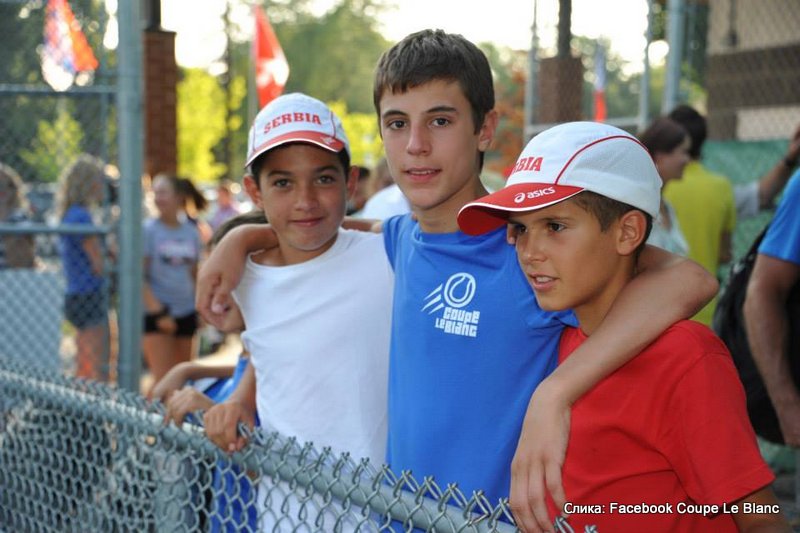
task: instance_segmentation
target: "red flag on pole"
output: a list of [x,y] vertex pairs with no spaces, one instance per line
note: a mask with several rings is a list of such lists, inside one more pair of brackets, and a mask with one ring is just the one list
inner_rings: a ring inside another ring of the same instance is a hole
[[594,67],[595,80],[594,81],[594,121],[599,122],[604,122],[607,117],[607,113],[605,96],[606,80],[606,60],[605,51],[602,44],[598,43],[595,50]]
[[255,71],[255,84],[259,99],[259,108],[263,107],[272,100],[278,97],[282,92],[289,75],[289,67],[279,42],[263,10],[259,6],[254,6],[255,28],[255,36],[253,42],[253,47]]
[[73,83],[77,74],[82,73],[92,73],[98,66],[98,62],[70,7],[68,0],[48,0],[45,15],[44,38],[44,45],[42,53],[42,69],[44,80],[56,90],[62,91],[68,89]]

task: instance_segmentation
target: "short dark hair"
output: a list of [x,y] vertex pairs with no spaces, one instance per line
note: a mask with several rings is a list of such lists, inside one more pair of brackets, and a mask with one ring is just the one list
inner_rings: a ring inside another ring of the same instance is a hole
[[483,124],[486,114],[495,107],[495,96],[491,68],[485,54],[474,44],[460,35],[447,33],[441,30],[426,29],[409,35],[385,52],[379,60],[376,68],[373,91],[374,105],[380,121],[380,100],[385,91],[404,93],[409,89],[437,80],[456,81],[470,104],[476,134]]
[[239,226],[249,224],[267,224],[266,214],[261,209],[256,209],[249,212],[243,213],[230,218],[223,222],[213,233],[208,243],[209,249],[217,245],[229,231]]
[[706,120],[697,110],[690,106],[682,103],[669,113],[668,117],[678,123],[686,129],[691,139],[691,144],[689,152],[692,159],[699,159],[703,145],[707,136],[707,125]]
[[572,198],[577,205],[594,216],[598,221],[602,232],[608,230],[612,223],[620,218],[625,214],[632,210],[638,210],[644,214],[646,222],[646,228],[644,237],[634,253],[636,258],[644,247],[652,229],[653,217],[649,214],[637,208],[627,204],[590,191],[583,191]]
[[[260,188],[259,175],[266,156],[270,150],[268,150],[258,156],[249,166],[249,171],[251,175],[256,183],[256,186]],[[347,150],[343,149],[336,154],[342,166],[342,170],[346,176],[350,168],[350,157]],[[276,149],[297,144],[307,144],[298,142],[296,143],[287,143],[274,148],[272,149]]]
[[647,148],[651,155],[651,157],[655,157],[656,153],[666,153],[671,152],[683,142],[689,135],[688,131],[679,123],[667,117],[658,117],[650,125],[639,137],[640,142]]

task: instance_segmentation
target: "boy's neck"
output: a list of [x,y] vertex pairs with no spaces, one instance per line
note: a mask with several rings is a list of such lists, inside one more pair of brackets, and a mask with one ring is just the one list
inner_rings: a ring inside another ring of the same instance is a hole
[[324,246],[312,251],[303,251],[292,247],[284,243],[279,242],[278,246],[252,254],[251,258],[255,263],[266,266],[280,267],[294,265],[304,263],[316,258],[328,251],[333,246],[337,239],[338,232]]
[[587,336],[590,336],[603,321],[621,292],[624,288],[635,276],[635,261],[630,260],[610,279],[606,283],[602,291],[589,301],[573,309],[578,321],[580,330]]
[[468,203],[488,194],[477,174],[465,187],[455,193],[442,203],[429,208],[423,208],[412,205],[412,209],[422,231],[426,233],[453,233],[459,230],[457,216],[461,208]]

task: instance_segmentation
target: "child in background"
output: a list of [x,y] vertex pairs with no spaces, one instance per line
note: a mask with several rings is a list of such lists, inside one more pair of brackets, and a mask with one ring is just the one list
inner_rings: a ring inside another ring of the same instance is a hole
[[[109,322],[108,315],[109,303],[108,290],[103,273],[103,254],[99,236],[82,234],[62,234],[60,238],[60,253],[67,285],[64,306],[66,319],[76,328],[76,376],[98,380],[107,380],[109,376]],[[62,224],[76,224],[93,225],[91,209],[104,198],[106,181],[103,162],[89,154],[82,154],[65,169],[60,178],[61,186],[58,204]]]
[[[196,362],[183,362],[172,368],[151,390],[149,398],[164,402],[166,407],[165,423],[173,422],[180,426],[187,415],[199,411],[206,411],[216,404],[225,401],[238,385],[249,363],[249,354],[244,349],[234,366],[211,366]],[[255,505],[255,490],[249,478],[233,465],[227,464],[214,469],[211,491],[217,494],[217,499],[211,513],[210,523],[212,532],[223,531],[233,533],[247,526],[251,532],[256,530],[257,512]],[[263,212],[253,211],[232,217],[221,223],[209,241],[209,248],[213,249],[220,239],[232,229],[243,224],[263,224],[267,222]],[[237,333],[243,331],[244,323],[237,306],[232,306],[221,326],[222,332]],[[199,386],[202,380],[214,379],[210,385],[204,388]]]
[[[561,513],[569,514],[570,525],[577,531],[594,524],[601,531],[628,532],[653,531],[790,531],[769,485],[775,479],[760,455],[746,412],[743,391],[730,355],[720,340],[706,327],[684,319],[668,329],[634,358],[595,386],[573,405],[571,431],[561,478],[570,503],[559,509],[550,501],[551,519]],[[625,287],[635,278],[637,259],[659,210],[661,179],[646,149],[633,137],[615,127],[588,121],[559,125],[536,136],[525,148],[505,188],[468,204],[459,212],[459,225],[466,234],[479,235],[507,226],[508,241],[515,246],[519,264],[540,305],[531,312],[574,310],[579,326],[564,329],[559,346],[560,365],[594,334]],[[534,167],[523,163],[531,158],[540,160]]]

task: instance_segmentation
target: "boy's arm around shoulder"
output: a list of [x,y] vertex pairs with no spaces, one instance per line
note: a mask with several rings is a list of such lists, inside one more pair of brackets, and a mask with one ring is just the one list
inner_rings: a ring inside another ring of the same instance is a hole
[[353,217],[346,217],[342,223],[342,228],[349,230],[354,230],[367,232],[380,233],[383,231],[383,224],[381,220],[371,219],[364,219]]
[[548,491],[559,509],[567,502],[561,480],[561,471],[568,441],[571,405],[601,380],[630,360],[675,322],[689,318],[712,299],[718,288],[717,280],[697,263],[654,247],[646,246],[639,259],[639,273],[620,293],[600,326],[572,355],[538,386],[530,401],[513,461],[510,501],[518,526],[526,532],[548,530],[550,526],[544,497]]
[[196,307],[199,314],[208,322],[221,329],[225,320],[223,316],[230,306],[231,291],[238,285],[243,273],[247,256],[254,251],[278,247],[277,235],[269,225],[261,224],[248,224],[233,229],[217,244],[211,254],[202,264],[198,276],[196,294]]

